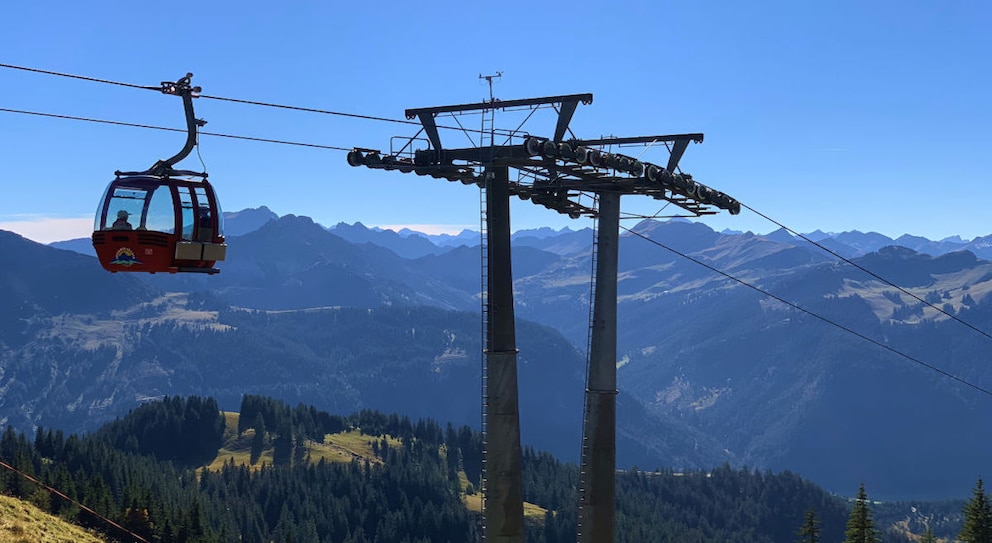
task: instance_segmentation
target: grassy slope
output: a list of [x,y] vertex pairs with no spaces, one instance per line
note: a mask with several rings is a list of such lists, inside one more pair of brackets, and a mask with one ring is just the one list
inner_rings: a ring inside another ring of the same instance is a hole
[[98,538],[94,534],[54,516],[47,514],[28,502],[5,496],[0,496],[0,543],[33,543],[37,542],[56,543],[106,543],[104,539]]
[[[969,294],[977,303],[992,293],[992,282],[980,280],[988,272],[988,268],[983,267],[934,276],[935,282],[924,287],[907,288],[906,290],[921,298],[926,298],[927,294],[933,291],[947,294],[949,298],[943,298],[935,304],[938,308],[948,303],[955,311],[959,311],[964,307],[963,298]],[[884,322],[891,319],[893,309],[900,307],[884,293],[900,298],[903,303],[912,306],[918,304],[918,301],[905,294],[899,293],[895,288],[875,282],[855,282],[848,280],[838,294],[842,296],[856,294],[862,297],[869,305],[877,317]],[[922,315],[913,315],[899,322],[910,324],[916,324],[925,319],[944,320],[950,318],[929,307],[925,307]]]
[[[311,460],[315,462],[322,458],[335,462],[349,462],[353,459],[366,460],[372,463],[381,463],[380,459],[373,454],[371,443],[375,438],[354,430],[337,434],[329,434],[325,436],[323,443],[309,443]],[[240,414],[231,412],[224,412],[226,427],[222,446],[217,456],[206,468],[217,472],[224,463],[232,461],[237,465],[249,465],[251,444],[255,432],[251,428],[239,436],[237,432]],[[462,471],[460,477],[462,492],[462,500],[469,511],[482,513],[482,495],[477,492],[472,495],[465,494],[469,481]],[[543,522],[546,510],[534,504],[524,503],[524,515],[529,520]],[[267,447],[263,452],[258,462],[251,467],[257,470],[263,463],[272,464],[272,447]],[[387,442],[390,447],[402,447],[400,440],[387,435]]]
[[[350,431],[338,434],[328,434],[322,443],[309,442],[311,461],[316,462],[322,458],[328,461],[339,462],[349,462],[355,459],[363,460],[367,459],[373,463],[382,463],[373,453],[371,443],[376,438],[361,434],[357,431]],[[225,412],[226,425],[222,448],[218,452],[217,457],[206,468],[215,471],[219,470],[223,464],[233,459],[236,465],[249,465],[251,445],[255,432],[251,428],[241,435],[237,434],[239,419],[239,413]],[[272,446],[264,448],[260,459],[251,467],[257,469],[264,463],[271,465],[273,460]],[[387,443],[392,447],[401,447],[401,442],[397,439],[387,436]]]
[[168,293],[155,300],[139,304],[125,310],[114,311],[107,317],[82,314],[64,314],[47,320],[44,332],[40,332],[40,337],[55,338],[74,344],[86,349],[93,349],[103,346],[124,347],[125,325],[142,327],[146,324],[157,325],[175,323],[201,327],[222,331],[231,328],[218,322],[218,312],[187,309],[188,295],[184,293]]

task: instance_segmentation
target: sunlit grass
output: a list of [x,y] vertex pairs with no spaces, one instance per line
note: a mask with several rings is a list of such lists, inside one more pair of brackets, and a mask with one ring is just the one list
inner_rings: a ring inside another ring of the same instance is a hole
[[106,543],[106,540],[100,538],[92,533],[52,515],[45,513],[30,503],[6,496],[0,496],[0,543],[34,543],[38,542],[53,543]]
[[[358,430],[350,430],[342,433],[325,435],[322,443],[307,441],[306,445],[311,462],[315,463],[323,459],[329,462],[349,462],[353,460],[368,461],[372,463],[382,463],[373,451],[372,442],[381,442],[382,437],[361,434]],[[240,413],[224,412],[226,426],[223,438],[223,445],[215,458],[206,468],[212,471],[219,471],[223,465],[232,461],[238,466],[249,466],[253,469],[259,469],[263,463],[273,465],[273,449],[269,444],[254,465],[250,464],[251,444],[255,434],[252,428],[239,435],[237,431]],[[401,447],[401,441],[391,436],[385,436],[388,447]]]
[[[466,492],[470,483],[464,471],[459,471],[458,474],[461,491],[461,495],[462,501],[468,511],[480,514],[483,512],[483,504],[481,490],[474,487],[474,493],[470,495]],[[525,520],[536,522],[543,523],[547,510],[537,505],[527,502],[523,502],[523,512]]]
[[[383,463],[374,453],[372,443],[381,443],[383,437],[363,434],[356,430],[350,430],[342,433],[325,435],[322,443],[307,441],[308,452],[311,462],[315,463],[321,460],[346,463],[355,460],[377,464]],[[215,458],[206,468],[212,471],[219,471],[225,463],[233,461],[235,465],[259,469],[263,463],[271,465],[273,458],[271,445],[265,448],[260,458],[254,465],[250,465],[250,457],[251,443],[254,437],[254,429],[249,429],[239,436],[237,431],[240,414],[233,412],[224,412],[226,427],[223,438],[223,445]],[[481,489],[475,488],[471,496],[467,492],[470,483],[464,471],[458,472],[462,501],[468,511],[481,514],[483,510]],[[526,521],[543,523],[547,510],[537,505],[525,502],[522,507]],[[391,448],[403,447],[401,440],[391,436],[385,436],[387,445]],[[446,453],[442,445],[441,456],[443,460]]]

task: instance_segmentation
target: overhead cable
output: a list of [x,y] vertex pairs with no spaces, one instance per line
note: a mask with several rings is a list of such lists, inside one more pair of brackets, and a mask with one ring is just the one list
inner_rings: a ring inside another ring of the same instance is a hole
[[114,85],[145,90],[161,91],[161,86],[146,86],[98,78],[34,68],[0,63],[0,67],[62,77],[70,78],[94,82]]
[[209,95],[200,94],[199,98],[209,99],[244,104],[290,110],[323,114],[378,121],[394,123],[420,126],[420,122],[405,120],[395,119],[366,115],[334,111],[305,107],[271,103],[251,100],[231,98]]
[[[397,119],[368,115],[281,104],[251,100],[199,94],[200,98],[259,106],[337,116],[392,123],[420,126],[420,121]],[[145,90],[161,91],[161,86],[147,86],[99,78],[22,66],[0,63],[0,68],[6,68],[42,74],[126,87]],[[438,129],[460,130],[468,132],[478,132],[477,130],[438,125]]]
[[[186,129],[174,128],[117,121],[58,114],[31,111],[7,108],[0,108],[0,112],[4,112],[22,114],[45,117],[89,122],[121,126],[186,133]],[[301,142],[246,136],[200,131],[200,135],[269,143],[315,148],[339,151],[352,151],[348,148]]]

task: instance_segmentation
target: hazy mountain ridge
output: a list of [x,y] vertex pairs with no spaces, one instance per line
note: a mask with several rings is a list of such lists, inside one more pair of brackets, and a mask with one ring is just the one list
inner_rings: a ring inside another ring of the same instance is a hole
[[[21,339],[20,334],[36,325],[36,319],[63,313],[101,313],[149,300],[157,295],[157,290],[133,276],[107,274],[101,269],[95,259],[80,255],[75,252],[52,248],[31,241],[11,232],[0,231],[0,258],[3,262],[0,272],[0,342],[17,343]],[[84,282],[88,287],[80,290],[78,281]]]
[[[939,240],[930,240],[921,236],[904,234],[895,239],[875,232],[848,231],[837,233],[827,233],[817,230],[800,235],[827,248],[836,253],[849,258],[866,254],[890,245],[900,246],[935,256],[951,252],[967,250],[984,259],[992,259],[992,235],[980,237],[967,241],[955,235]],[[368,243],[389,249],[404,258],[416,258],[430,254],[439,254],[461,246],[478,246],[479,232],[467,228],[457,235],[443,234],[432,235],[406,228],[396,231],[376,227],[370,228],[359,222],[349,224],[341,222],[325,229],[352,243]],[[573,230],[567,227],[557,230],[544,227],[516,231],[511,235],[515,244],[534,247],[563,255],[588,250],[592,242],[592,230],[588,228]],[[229,237],[243,236],[280,217],[265,206],[224,213],[225,234]],[[759,236],[782,243],[791,243],[813,250],[819,250],[813,245],[782,228],[765,234],[724,230],[721,236]],[[51,246],[90,255],[94,254],[88,237],[50,243]],[[683,220],[670,220],[669,224],[698,224],[706,228],[704,224]]]
[[[31,306],[31,328],[10,331],[10,340],[0,339],[0,388],[3,392],[0,422],[28,430],[36,425],[87,428],[112,418],[146,399],[176,394],[210,394],[229,406],[246,393],[270,394],[294,404],[305,400],[340,413],[370,407],[468,424],[478,423],[480,415],[479,382],[480,346],[478,314],[452,312],[411,303],[387,307],[374,295],[350,304],[338,299],[327,305],[355,305],[349,308],[251,313],[228,310],[222,300],[243,295],[234,285],[255,283],[260,290],[282,292],[279,286],[307,265],[291,258],[300,252],[293,243],[284,244],[270,268],[237,264],[224,268],[230,283],[209,282],[201,293],[160,295],[160,290],[146,286],[146,297],[110,298],[115,303],[99,314],[80,312],[65,304],[41,311]],[[524,435],[529,443],[568,459],[577,456],[583,384],[581,356],[557,333],[520,320],[518,326]],[[636,425],[621,423],[620,459],[628,465],[700,468],[733,459],[705,436],[676,422],[659,421],[631,398],[624,401],[621,413],[629,413]],[[369,258],[368,269],[391,268],[399,258],[387,250],[348,244],[304,218],[286,216],[241,239],[239,245],[275,243],[288,238],[309,248],[311,258],[330,252],[356,277],[365,272],[360,262]],[[89,293],[91,275],[99,283],[142,285],[150,281],[166,291],[194,287],[201,276],[106,274],[91,258],[19,240],[26,247],[38,247],[58,271],[75,269],[57,264],[64,259],[83,262],[93,274],[65,274],[50,280]],[[560,257],[525,247],[518,250],[536,273]],[[465,265],[478,270],[478,249],[462,248]],[[2,315],[18,318],[12,294],[0,308]],[[678,435],[678,439],[643,438],[645,430],[654,435]],[[302,297],[288,303],[325,300]],[[24,253],[19,248],[1,255]],[[704,453],[692,452],[703,443]]]
[[359,222],[349,225],[342,222],[328,228],[330,232],[354,244],[368,243],[389,249],[401,257],[411,259],[418,258],[426,255],[443,253],[450,248],[437,245],[424,235],[419,235],[411,232],[406,235],[389,230],[375,229],[369,229]]
[[[639,430],[636,423],[621,430],[662,452],[663,462],[729,460],[756,466],[798,470],[835,490],[866,482],[884,496],[953,496],[971,484],[992,441],[970,432],[964,452],[946,448],[964,428],[982,423],[975,394],[907,361],[756,292],[637,236],[621,236],[619,287],[619,367],[621,397],[649,407],[650,415],[623,414],[621,424],[643,419],[661,425],[656,433]],[[887,345],[981,384],[990,380],[979,360],[987,359],[985,339],[911,297],[784,231],[766,235],[717,233],[700,223],[647,221],[634,227],[639,234],[799,305]],[[354,245],[332,235],[307,219],[287,216],[235,241],[247,260],[226,262],[223,273],[200,284],[178,283],[185,290],[207,289],[229,304],[260,307],[275,298],[283,309],[331,305],[431,305],[477,312],[481,269],[479,247],[461,247],[408,260],[371,242]],[[517,316],[555,327],[574,345],[585,346],[588,318],[591,232],[581,231],[552,236],[519,236],[513,250]],[[842,243],[858,264],[954,314],[966,315],[982,330],[992,330],[991,265],[968,252],[953,252],[934,257],[894,245],[856,258],[855,253],[886,241],[884,235],[822,234],[820,244]],[[906,436],[922,430],[911,421],[927,421],[928,445],[905,448]],[[914,464],[949,466],[937,477],[910,466]],[[245,284],[260,292],[272,292],[271,298],[252,296]]]
[[147,279],[165,289],[206,290],[237,306],[265,309],[289,309],[332,306],[428,305],[457,309],[471,309],[479,306],[472,300],[476,293],[457,289],[420,270],[415,262],[401,257],[389,249],[371,243],[353,244],[328,231],[308,218],[287,215],[229,242],[228,258],[222,265],[222,272],[215,277],[159,274]]

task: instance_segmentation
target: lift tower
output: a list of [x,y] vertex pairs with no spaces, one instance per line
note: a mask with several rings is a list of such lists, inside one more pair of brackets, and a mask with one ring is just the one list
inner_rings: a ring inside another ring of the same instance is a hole
[[[715,208],[738,214],[741,206],[734,198],[695,181],[690,174],[679,173],[678,164],[690,142],[702,142],[702,133],[585,140],[565,137],[578,103],[592,103],[591,93],[539,98],[478,103],[406,110],[407,117],[421,120],[421,131],[387,154],[375,149],[356,148],[348,154],[348,164],[429,176],[479,186],[485,199],[484,254],[487,264],[484,312],[486,329],[483,412],[484,455],[484,539],[500,543],[523,543],[521,456],[510,247],[509,196],[516,196],[574,218],[585,216],[598,218],[596,269],[584,414],[580,481],[578,541],[604,543],[615,540],[617,279],[620,211],[620,196],[630,194],[644,195],[673,204],[686,214],[665,216],[694,217],[716,213]],[[552,107],[558,116],[553,138],[533,136],[521,130],[497,130],[493,124],[486,126],[485,112],[516,110],[533,110]],[[450,114],[464,131],[457,117],[470,112],[483,113],[480,143],[470,148],[448,149],[442,147],[436,117]],[[605,149],[638,144],[664,144],[670,155],[663,167]],[[412,149],[421,132],[426,136],[427,149]],[[487,133],[491,144],[482,145]]]

